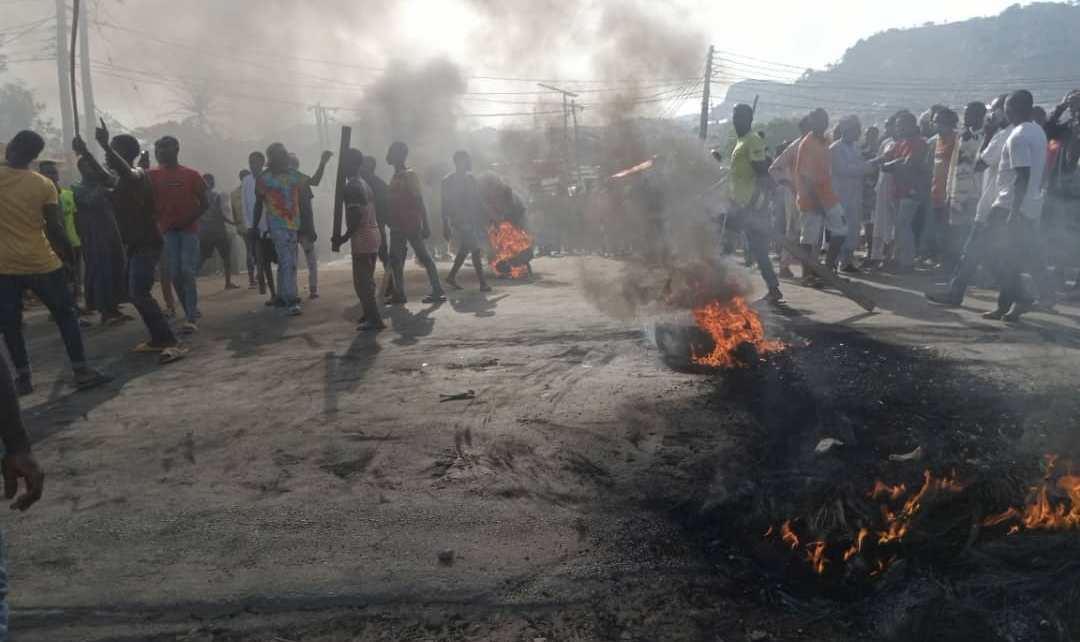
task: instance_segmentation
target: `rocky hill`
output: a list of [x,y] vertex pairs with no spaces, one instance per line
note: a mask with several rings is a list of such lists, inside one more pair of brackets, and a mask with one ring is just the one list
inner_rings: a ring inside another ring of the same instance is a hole
[[821,71],[808,72],[793,84],[771,81],[767,65],[745,70],[742,75],[760,75],[763,80],[748,80],[730,86],[726,100],[717,107],[717,115],[729,114],[732,105],[760,95],[764,116],[789,115],[821,106],[835,114],[854,113],[875,120],[902,107],[920,111],[936,102],[958,107],[974,99],[988,100],[998,94],[1021,88],[1032,90],[1040,104],[1052,105],[1071,89],[1080,87],[1080,64],[1076,45],[1080,27],[1080,4],[1040,2],[1022,7],[1016,4],[996,16],[907,29],[893,29],[865,38],[849,48],[838,62]]

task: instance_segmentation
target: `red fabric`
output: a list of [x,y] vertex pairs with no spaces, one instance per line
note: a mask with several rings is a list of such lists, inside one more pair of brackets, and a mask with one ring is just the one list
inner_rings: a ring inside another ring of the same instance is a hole
[[[887,162],[904,158],[911,159],[926,159],[928,148],[927,142],[924,138],[916,136],[912,138],[898,140],[883,160]],[[921,170],[902,168],[894,173],[894,184],[893,197],[897,200],[908,197],[917,191],[923,178],[918,175],[926,172],[925,164]]]
[[183,166],[168,168],[158,166],[148,172],[153,191],[159,229],[163,232],[178,231],[198,233],[197,217],[200,213],[200,197],[205,195],[207,187],[200,174],[194,170]]

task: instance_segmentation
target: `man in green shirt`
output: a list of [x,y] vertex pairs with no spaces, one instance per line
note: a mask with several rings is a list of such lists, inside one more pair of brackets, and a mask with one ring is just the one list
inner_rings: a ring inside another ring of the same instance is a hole
[[38,163],[38,171],[53,182],[59,193],[59,199],[65,232],[72,249],[71,278],[74,298],[77,304],[81,296],[83,277],[83,261],[81,241],[76,228],[76,218],[77,214],[73,190],[61,187],[59,170],[55,161],[45,160]]
[[769,164],[766,157],[765,142],[759,135],[752,131],[754,113],[751,106],[744,104],[734,106],[732,121],[738,139],[731,154],[728,195],[732,208],[727,225],[735,230],[742,230],[747,238],[750,256],[757,264],[769,291],[764,299],[774,304],[783,300],[777,276],[770,260],[768,238],[758,229],[769,227],[764,204],[769,178]]

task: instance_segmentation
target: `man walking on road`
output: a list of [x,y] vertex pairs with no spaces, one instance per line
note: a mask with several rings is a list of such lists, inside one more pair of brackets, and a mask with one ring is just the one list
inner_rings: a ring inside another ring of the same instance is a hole
[[256,277],[260,294],[266,294],[269,288],[270,299],[268,306],[277,300],[271,267],[273,250],[272,242],[268,240],[269,233],[266,220],[261,221],[257,228],[254,224],[254,214],[257,197],[256,190],[256,181],[265,169],[266,158],[262,152],[254,151],[249,156],[249,175],[242,177],[242,199],[245,230],[249,230],[254,227],[258,230],[255,235],[245,234],[245,242],[249,255],[249,264],[254,262],[254,271],[249,270],[249,279],[253,273]]
[[1024,292],[1021,277],[1023,269],[1039,251],[1039,226],[1044,200],[1042,186],[1047,154],[1048,142],[1043,128],[1033,121],[1034,99],[1030,92],[1023,90],[1013,93],[1007,100],[1005,106],[1006,115],[1013,128],[1007,138],[1002,153],[998,175],[998,194],[991,213],[991,224],[997,229],[994,271],[1000,290],[996,309],[983,316],[988,319],[1018,322],[1023,314],[1031,309],[1032,303]]
[[245,178],[250,175],[250,170],[244,169],[239,174],[240,184],[230,193],[229,198],[233,226],[238,232],[243,241],[245,249],[245,262],[249,283],[249,289],[256,288],[254,256],[247,233],[249,226],[245,223],[243,201],[243,183]]
[[485,278],[482,259],[482,247],[485,242],[484,208],[476,179],[471,172],[472,164],[468,152],[459,149],[453,156],[456,171],[443,179],[441,196],[444,236],[447,242],[456,244],[457,254],[446,281],[453,289],[461,289],[456,280],[456,276],[467,258],[471,255],[473,266],[477,275],[481,291],[486,292],[491,290]]
[[728,223],[733,228],[742,229],[747,239],[750,258],[756,262],[768,289],[765,300],[775,303],[783,299],[778,280],[769,256],[769,244],[767,238],[760,228],[768,229],[769,224],[764,205],[769,176],[769,163],[767,159],[764,140],[752,130],[754,113],[751,105],[739,104],[734,107],[732,121],[737,138],[731,157],[730,166],[729,199],[733,208]]
[[[829,238],[826,264],[829,270],[835,270],[847,233],[847,224],[844,210],[832,187],[832,162],[825,133],[828,128],[829,118],[825,110],[819,108],[809,115],[810,133],[803,138],[799,145],[796,161],[797,204],[802,216],[801,244],[807,261],[817,262],[816,251],[821,245],[823,236],[828,232]],[[804,270],[803,284],[813,286],[819,285],[817,279]]]
[[150,335],[150,340],[135,347],[133,351],[143,353],[159,353],[162,364],[182,358],[183,353],[176,338],[152,293],[157,267],[163,250],[163,240],[157,224],[152,189],[146,171],[134,165],[140,154],[139,142],[131,135],[121,134],[111,139],[103,122],[95,133],[95,138],[106,154],[106,164],[119,177],[111,196],[118,230],[125,247],[128,292],[132,305],[136,308]]
[[268,167],[258,178],[256,184],[256,200],[253,227],[248,233],[255,236],[265,210],[269,229],[278,263],[278,299],[286,308],[290,316],[299,316],[302,312],[297,286],[298,232],[300,221],[300,204],[308,184],[308,178],[297,170],[290,168],[288,152],[283,143],[274,143],[267,149]]
[[386,160],[396,170],[388,189],[389,222],[391,233],[390,258],[394,273],[395,296],[391,303],[404,304],[407,300],[405,291],[404,266],[407,246],[411,246],[419,261],[427,272],[432,292],[422,301],[429,304],[445,302],[446,298],[440,280],[436,265],[424,243],[430,236],[428,216],[421,191],[419,179],[415,172],[406,165],[409,150],[404,142],[394,142],[389,148]]
[[[318,287],[318,256],[316,243],[318,238],[315,228],[313,207],[314,203],[314,195],[311,188],[319,185],[324,174],[326,165],[332,156],[332,152],[324,151],[321,157],[319,166],[314,174],[308,179],[308,183],[302,194],[300,204],[300,221],[297,235],[300,246],[303,250],[308,270],[309,292],[309,298],[313,300],[319,298]],[[298,157],[290,152],[289,157],[290,168],[299,172],[300,164]]]
[[49,179],[31,170],[30,165],[45,147],[44,139],[35,132],[25,130],[15,134],[5,150],[6,164],[0,166],[0,329],[16,371],[16,385],[19,396],[33,392],[30,362],[23,330],[23,295],[26,290],[33,291],[49,310],[61,334],[74,374],[75,385],[82,388],[107,382],[108,378],[86,365],[86,357],[75,305],[65,274],[64,265],[53,249],[54,244],[67,257],[72,256],[59,209],[57,190]]
[[204,174],[203,179],[207,186],[207,194],[208,206],[206,213],[200,218],[200,270],[207,260],[217,251],[222,260],[225,276],[225,289],[229,290],[238,288],[232,281],[233,264],[232,259],[232,244],[228,228],[234,225],[233,221],[226,215],[224,195],[216,190],[216,178],[211,174]]
[[197,273],[201,255],[198,232],[198,221],[208,207],[207,187],[201,175],[194,170],[178,164],[179,140],[166,135],[155,143],[155,156],[159,166],[149,171],[158,223],[164,237],[167,272],[172,281],[186,318],[181,330],[188,334],[196,332],[198,321],[201,315],[198,308]]

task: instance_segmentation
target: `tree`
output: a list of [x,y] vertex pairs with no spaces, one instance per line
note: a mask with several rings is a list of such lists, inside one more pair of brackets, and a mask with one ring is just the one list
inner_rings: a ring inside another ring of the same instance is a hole
[[45,105],[37,101],[33,92],[20,82],[8,82],[0,86],[0,140],[7,141],[20,130],[35,128],[42,123],[39,118],[44,109]]

